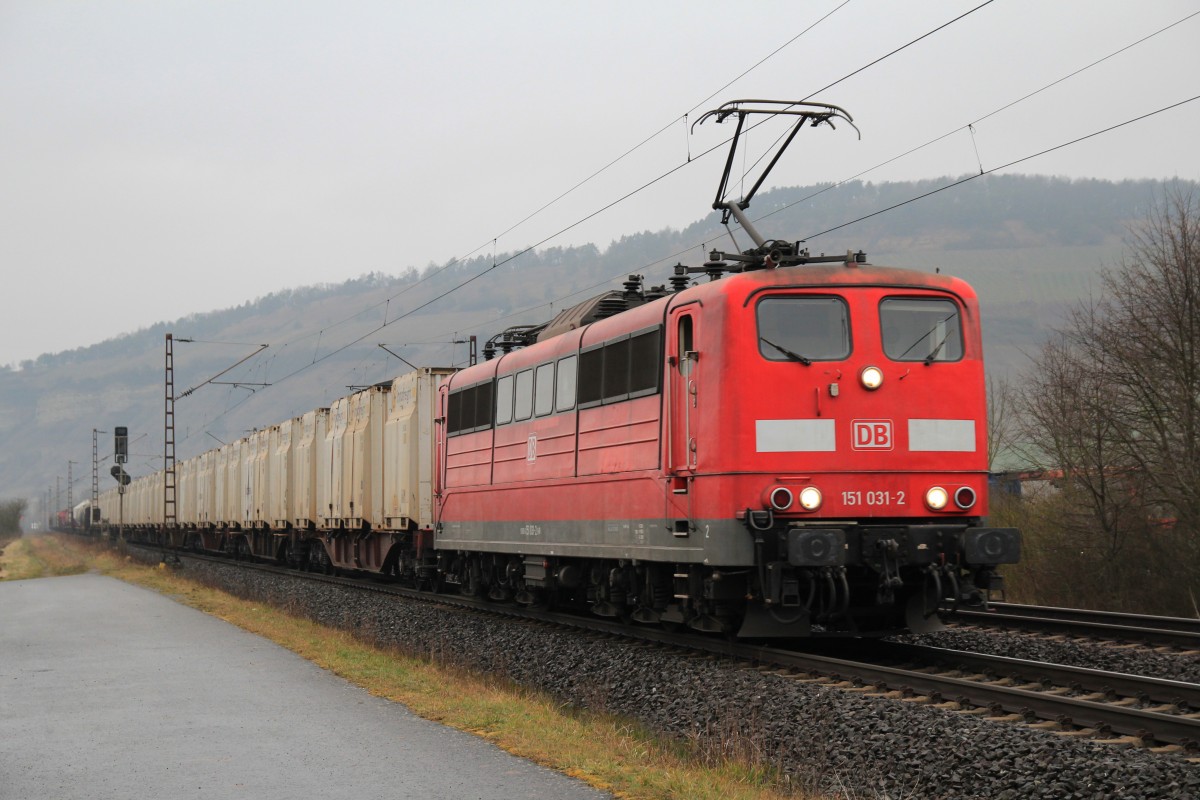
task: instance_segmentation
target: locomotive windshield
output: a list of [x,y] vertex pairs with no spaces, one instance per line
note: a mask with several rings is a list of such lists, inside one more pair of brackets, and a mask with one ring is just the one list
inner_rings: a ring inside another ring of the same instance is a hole
[[765,298],[757,305],[758,344],[761,355],[768,360],[808,362],[812,360],[840,360],[849,356],[851,347],[847,305],[838,297],[789,296]]
[[888,358],[897,361],[958,361],[963,355],[961,319],[957,305],[949,299],[917,298],[886,298],[880,304],[880,315],[883,349]]

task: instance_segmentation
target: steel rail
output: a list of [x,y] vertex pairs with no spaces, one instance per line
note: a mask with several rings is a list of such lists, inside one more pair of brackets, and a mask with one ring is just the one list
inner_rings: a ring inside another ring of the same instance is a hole
[[946,619],[971,624],[1055,633],[1082,635],[1191,649],[1200,649],[1200,619],[1161,617],[1114,612],[1002,603],[992,603],[988,611],[958,610]]
[[974,671],[1027,682],[1038,682],[1050,685],[1078,687],[1082,691],[1115,695],[1124,698],[1134,698],[1140,701],[1169,705],[1192,711],[1200,711],[1200,684],[1167,679],[1031,660],[918,645],[884,642],[879,654],[896,660],[943,664],[949,667]]
[[794,659],[795,668],[836,674],[897,690],[935,698],[954,699],[961,703],[1023,716],[1055,721],[1063,724],[1113,732],[1142,739],[1194,748],[1200,744],[1200,718],[1111,704],[1084,697],[1072,697],[1019,687],[899,668],[806,654],[792,657],[776,653],[771,659],[783,662]]
[[1200,618],[1156,616],[1142,614],[1010,603],[992,603],[992,607],[997,613],[1057,619],[1071,619],[1139,628],[1190,632],[1200,637]]

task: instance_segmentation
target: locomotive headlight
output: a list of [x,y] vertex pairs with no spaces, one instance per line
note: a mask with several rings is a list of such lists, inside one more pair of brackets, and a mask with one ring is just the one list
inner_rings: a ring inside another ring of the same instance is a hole
[[928,507],[933,510],[941,510],[946,507],[949,500],[949,493],[943,488],[939,486],[929,488],[925,495],[925,501]]
[[872,366],[866,366],[860,373],[860,380],[865,389],[872,390],[879,388],[883,381],[883,373],[878,367]]
[[809,486],[800,491],[799,497],[799,501],[802,508],[807,511],[814,511],[820,508],[822,501],[822,495],[819,489],[813,486]]

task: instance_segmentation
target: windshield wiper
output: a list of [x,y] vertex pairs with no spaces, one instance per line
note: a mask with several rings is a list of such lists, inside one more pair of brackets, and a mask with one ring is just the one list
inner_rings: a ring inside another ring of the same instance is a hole
[[[941,325],[955,318],[958,314],[957,310],[943,319],[937,322],[932,327],[916,340],[897,357],[894,360],[902,361],[911,352],[922,342],[935,333],[939,325]],[[951,334],[951,330],[947,330],[945,335],[933,352],[934,357],[938,351],[939,351]],[[925,360],[926,364],[931,363],[932,358],[927,356]]]
[[948,339],[950,334],[947,332],[932,351],[925,357],[924,362],[926,366],[931,365]]
[[789,358],[790,360],[798,362],[806,366],[810,366],[812,362],[810,358],[796,353],[761,336],[760,341],[769,345]]

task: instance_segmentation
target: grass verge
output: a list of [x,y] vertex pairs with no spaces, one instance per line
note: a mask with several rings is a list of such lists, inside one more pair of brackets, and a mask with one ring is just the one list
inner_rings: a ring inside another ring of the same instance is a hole
[[[629,720],[564,706],[554,698],[504,681],[380,648],[344,632],[221,592],[165,569],[155,569],[121,557],[107,548],[62,537],[44,536],[24,540],[5,551],[0,563],[13,577],[72,574],[91,569],[163,593],[183,603],[269,639],[378,696],[401,703],[420,716],[487,738],[504,750],[565,773],[624,798],[771,800],[807,797],[789,789],[785,775],[750,760],[697,749],[686,743],[654,736]],[[727,751],[750,750],[726,743]]]
[[91,567],[89,563],[90,555],[65,537],[51,536],[40,536],[17,539],[3,546],[0,558],[0,580],[17,580],[76,574],[88,571]]

